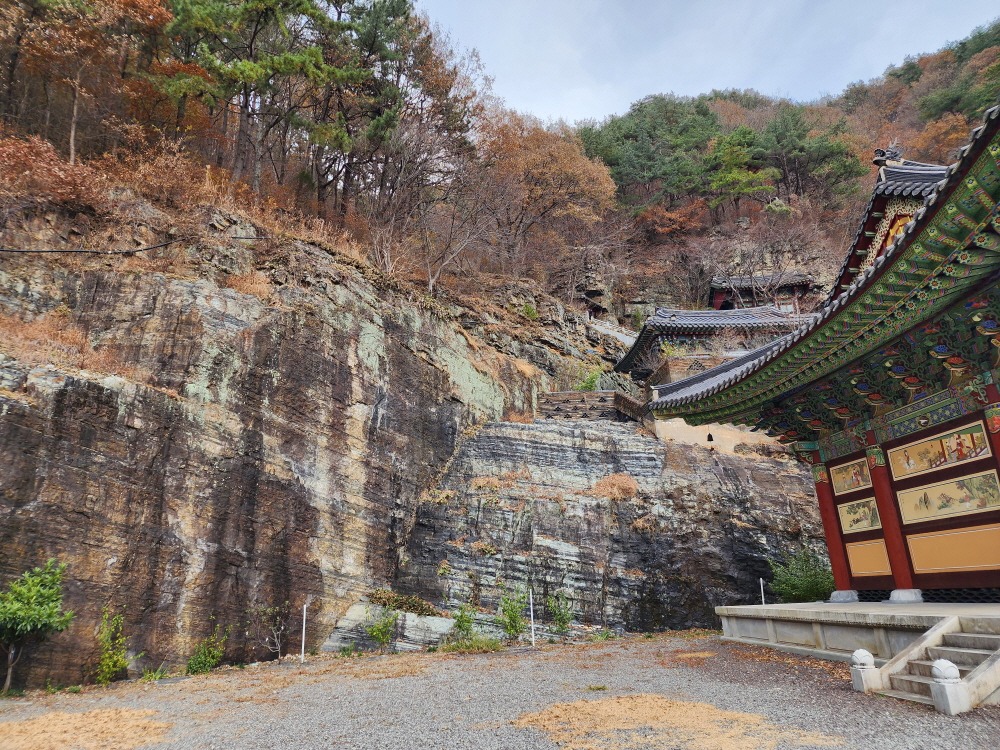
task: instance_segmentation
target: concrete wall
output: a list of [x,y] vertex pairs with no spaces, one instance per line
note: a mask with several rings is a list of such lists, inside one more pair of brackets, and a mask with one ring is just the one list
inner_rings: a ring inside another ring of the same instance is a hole
[[[696,426],[689,425],[681,419],[671,419],[667,420],[656,420],[653,427],[657,437],[665,442],[675,442],[712,448],[721,453],[736,454],[736,445],[764,445],[773,447],[777,451],[783,448],[778,441],[768,437],[764,433],[754,432],[745,427],[715,424]],[[708,442],[707,437],[711,434],[714,441]]]

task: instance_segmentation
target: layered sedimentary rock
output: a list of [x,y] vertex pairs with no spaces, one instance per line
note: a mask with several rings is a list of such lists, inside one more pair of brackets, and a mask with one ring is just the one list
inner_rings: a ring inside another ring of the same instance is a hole
[[[488,609],[495,608],[502,587],[532,586],[537,603],[562,592],[572,603],[576,619],[597,625],[642,630],[716,625],[714,606],[759,600],[758,577],[771,577],[767,559],[780,558],[805,546],[826,553],[809,472],[791,458],[725,454],[692,445],[659,441],[635,424],[546,422],[530,425],[508,423],[488,424],[461,445],[435,491],[424,494],[397,579],[397,590],[422,596],[435,603],[472,601]],[[628,476],[634,481],[635,497],[612,499],[606,495],[630,494]]]
[[[46,363],[42,340],[31,362],[0,355],[0,581],[53,557],[68,563],[66,605],[77,613],[71,628],[26,656],[15,677],[18,684],[69,684],[86,679],[93,664],[102,606],[124,614],[131,651],[147,653],[135,666],[183,661],[214,624],[237,624],[250,604],[300,603],[312,594],[309,643],[321,643],[342,613],[362,594],[391,582],[419,494],[450,456],[460,433],[477,423],[532,411],[538,393],[552,381],[542,370],[469,335],[460,324],[461,313],[382,286],[315,247],[292,242],[255,263],[269,278],[274,291],[256,296],[224,288],[214,280],[253,267],[255,254],[247,245],[222,239],[187,249],[186,275],[166,275],[98,261],[5,259],[0,267],[0,313],[31,318],[58,309],[66,324],[84,330],[97,351],[113,351],[127,378]],[[538,365],[551,368],[558,355],[549,349]],[[231,655],[242,659],[242,639],[232,638]],[[255,235],[254,227],[232,227],[233,233]]]

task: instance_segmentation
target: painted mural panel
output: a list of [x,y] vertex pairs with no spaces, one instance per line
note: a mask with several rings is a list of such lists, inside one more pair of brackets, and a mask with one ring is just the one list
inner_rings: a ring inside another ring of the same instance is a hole
[[865,458],[840,466],[831,468],[830,473],[835,494],[841,494],[872,486],[867,461]]
[[882,528],[874,497],[838,506],[838,510],[842,529],[845,534]]
[[888,451],[889,463],[893,476],[896,480],[922,474],[972,460],[992,455],[989,446],[989,441],[982,422],[965,426]]
[[1000,509],[1000,486],[996,470],[993,470],[957,479],[938,483],[896,493],[904,523],[912,523],[952,516],[976,513],[991,510]]

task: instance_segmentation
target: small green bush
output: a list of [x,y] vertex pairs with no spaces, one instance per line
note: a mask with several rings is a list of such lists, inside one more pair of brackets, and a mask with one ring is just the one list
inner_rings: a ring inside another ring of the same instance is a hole
[[526,630],[527,624],[522,612],[528,603],[528,594],[526,590],[519,587],[513,593],[509,592],[504,588],[500,600],[498,614],[495,619],[496,624],[501,628],[510,642],[515,640]]
[[167,677],[169,673],[165,664],[161,664],[156,670],[147,667],[143,669],[143,673],[140,679],[141,682],[153,682]]
[[220,625],[216,624],[212,634],[198,643],[186,666],[186,674],[193,675],[208,673],[220,663],[224,654],[225,646],[232,628],[228,626],[220,635]]
[[525,318],[532,321],[537,320],[538,316],[537,310],[534,306],[529,303],[525,303],[522,309],[522,313]]
[[470,638],[473,634],[474,617],[476,610],[471,604],[467,603],[460,606],[452,615],[455,621],[453,631],[457,635],[460,640]]
[[349,646],[341,646],[337,658],[349,658],[362,655],[362,653],[356,646],[356,644],[352,642]]
[[599,380],[603,373],[599,368],[595,370],[591,371],[577,387],[576,390],[581,391],[595,391]]
[[554,624],[550,631],[560,634],[565,634],[569,632],[569,627],[573,616],[572,605],[564,593],[560,592],[555,596],[549,596],[546,600],[546,606]]
[[133,659],[139,659],[143,654],[141,653],[132,658],[127,657],[127,638],[123,632],[124,615],[120,614],[109,617],[109,609],[105,606],[102,610],[102,619],[98,635],[100,654],[95,680],[100,685],[106,686],[116,679],[122,671],[126,670]]
[[783,563],[772,560],[768,561],[773,573],[771,588],[784,603],[811,602],[828,599],[835,588],[832,572],[824,560],[808,549],[804,549],[798,553],[790,557]]
[[374,615],[366,608],[367,619],[364,627],[368,635],[379,645],[383,652],[395,638],[399,613],[391,608],[384,608],[379,614]]

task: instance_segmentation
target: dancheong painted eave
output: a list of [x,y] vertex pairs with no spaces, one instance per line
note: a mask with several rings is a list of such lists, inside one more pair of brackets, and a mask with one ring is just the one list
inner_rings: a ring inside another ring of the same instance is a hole
[[738,359],[687,379],[655,388],[656,396],[649,407],[658,418],[682,417],[692,424],[740,420],[791,392],[829,375],[848,363],[876,350],[911,328],[944,311],[962,295],[992,283],[1000,265],[1000,237],[996,232],[1000,180],[999,107],[987,111],[984,124],[974,130],[970,143],[963,147],[958,161],[933,175],[943,174],[907,224],[878,257],[873,258],[842,293],[828,301],[819,314],[793,332]]

